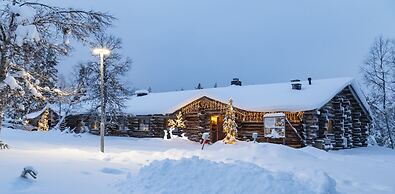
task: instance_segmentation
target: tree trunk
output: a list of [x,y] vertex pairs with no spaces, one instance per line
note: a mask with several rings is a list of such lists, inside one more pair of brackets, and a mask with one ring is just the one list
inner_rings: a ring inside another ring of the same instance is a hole
[[0,65],[0,83],[4,81],[6,77],[8,69],[8,62],[5,56],[6,56],[6,53],[2,52],[1,54]]
[[391,148],[394,149],[394,141],[393,141],[391,129],[389,125],[389,120],[387,115],[385,112],[385,118],[387,130],[391,145]]
[[[3,107],[0,107],[0,143],[2,139],[1,131],[2,129],[3,117]],[[0,106],[2,106],[1,104]]]
[[[2,83],[5,79],[7,74],[8,68],[8,61],[5,56],[6,56],[6,52],[5,54],[4,51],[1,53],[0,66],[0,83]],[[3,120],[4,111],[6,102],[7,101],[6,98],[4,88],[2,89],[0,89],[0,141],[1,139],[1,132]]]

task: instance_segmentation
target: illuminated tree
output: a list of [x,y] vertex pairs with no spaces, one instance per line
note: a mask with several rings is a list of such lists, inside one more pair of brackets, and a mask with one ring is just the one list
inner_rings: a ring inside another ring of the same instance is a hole
[[223,130],[226,135],[224,139],[223,140],[224,143],[229,144],[234,144],[236,143],[237,129],[237,124],[235,120],[236,119],[235,114],[232,103],[233,102],[231,98],[229,101],[228,108],[226,111],[223,126]]
[[168,133],[170,134],[170,138],[174,137],[173,136],[172,132],[176,129],[180,130],[186,128],[185,122],[183,118],[183,116],[181,112],[181,111],[177,114],[176,119],[172,120],[174,119],[169,119],[168,124],[169,128],[170,128]]
[[46,109],[43,113],[39,121],[38,122],[38,129],[42,131],[48,131],[49,127],[49,122],[48,124],[49,116],[49,110],[47,107]]
[[181,111],[177,114],[176,118],[177,116],[177,118],[173,120],[174,119],[169,119],[168,127],[169,126],[171,128],[184,128],[186,127],[185,122],[183,118],[183,116],[181,112]]

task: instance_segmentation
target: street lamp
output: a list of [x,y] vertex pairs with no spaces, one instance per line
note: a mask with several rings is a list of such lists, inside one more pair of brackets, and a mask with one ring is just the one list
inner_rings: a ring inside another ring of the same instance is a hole
[[104,56],[108,56],[111,52],[109,49],[105,48],[94,48],[92,52],[95,55],[99,55],[100,59],[100,73],[101,83],[100,87],[101,91],[101,113],[100,132],[100,151],[104,153],[104,142],[105,122],[105,116],[104,97]]

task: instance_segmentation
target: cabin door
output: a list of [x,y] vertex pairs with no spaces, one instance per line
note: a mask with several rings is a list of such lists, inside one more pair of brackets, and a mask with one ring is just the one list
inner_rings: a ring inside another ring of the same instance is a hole
[[216,115],[217,116],[211,116],[210,123],[211,131],[210,137],[211,135],[211,142],[213,143],[217,141],[221,140],[225,138],[225,135],[223,131],[223,126],[224,118],[225,117]]

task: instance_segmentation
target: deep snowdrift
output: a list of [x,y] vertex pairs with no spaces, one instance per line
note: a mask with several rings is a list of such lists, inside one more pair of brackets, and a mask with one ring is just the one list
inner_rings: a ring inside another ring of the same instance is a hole
[[[185,193],[196,193],[206,189],[208,193],[223,193],[228,190],[228,186],[233,186],[234,191],[242,190],[246,193],[258,192],[285,193],[293,188],[292,194],[301,191],[308,193],[335,193],[334,187],[339,193],[350,194],[395,194],[395,186],[392,177],[395,173],[395,151],[379,147],[371,147],[327,152],[310,147],[295,149],[286,146],[264,143],[255,144],[251,142],[238,142],[234,145],[226,145],[220,142],[212,145],[207,145],[203,151],[200,144],[186,140],[179,139],[167,141],[162,139],[144,139],[124,137],[105,137],[106,154],[99,153],[99,137],[87,134],[76,136],[53,131],[45,133],[6,129],[1,130],[1,139],[10,146],[10,150],[0,150],[0,194],[36,194],[48,194],[93,193],[97,194],[122,193]],[[38,178],[34,180],[24,180],[19,177],[25,166],[33,166],[38,172]],[[188,192],[181,192],[188,188]]]
[[324,173],[315,177],[312,177],[307,180],[299,179],[291,173],[271,172],[254,164],[242,162],[228,163],[214,162],[193,157],[189,159],[155,161],[149,165],[142,168],[137,175],[128,175],[127,181],[118,185],[123,193],[142,193],[151,194],[174,193],[187,193],[191,194],[208,193],[217,193],[238,194],[242,193],[261,194],[336,194],[336,184],[334,180]]

